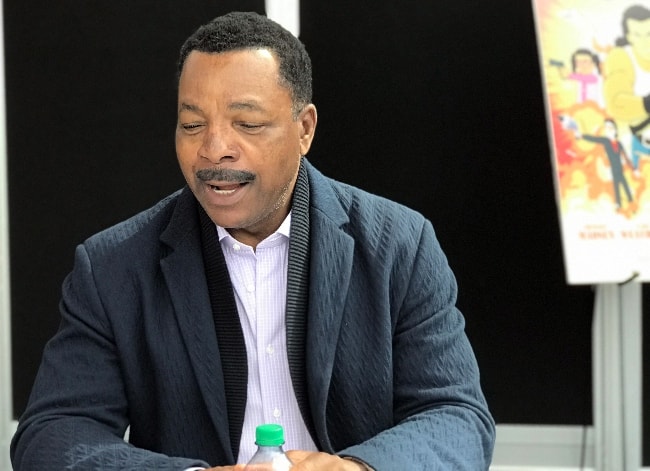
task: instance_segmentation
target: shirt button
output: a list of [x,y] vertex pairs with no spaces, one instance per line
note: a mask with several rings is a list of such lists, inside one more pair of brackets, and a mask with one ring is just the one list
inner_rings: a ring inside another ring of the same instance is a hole
[[232,247],[234,249],[232,250],[238,251],[242,248],[241,247],[239,244],[235,243],[234,243]]
[[247,286],[247,291],[250,292],[254,292],[255,290],[254,284],[253,286],[252,284]]
[[274,347],[272,345],[268,345],[266,349],[267,354],[272,355],[274,352]]
[[279,408],[276,407],[273,412],[273,416],[276,418],[279,418],[281,416],[281,412]]

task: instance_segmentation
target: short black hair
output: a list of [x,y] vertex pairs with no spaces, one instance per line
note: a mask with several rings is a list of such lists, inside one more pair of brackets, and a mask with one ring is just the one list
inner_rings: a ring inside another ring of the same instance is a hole
[[622,20],[622,24],[623,36],[616,39],[615,44],[621,47],[630,44],[626,37],[629,32],[628,24],[627,22],[631,19],[639,21],[644,21],[650,19],[650,10],[642,5],[632,5],[625,10],[623,14]]
[[291,33],[276,22],[262,15],[252,12],[232,12],[225,15],[217,17],[208,23],[199,27],[185,42],[181,47],[178,65],[178,74],[179,78],[188,55],[193,51],[218,54],[229,51],[251,49],[268,49],[275,55],[279,63],[280,84],[288,89],[292,98],[294,115],[312,101],[312,70],[310,58],[302,42]]

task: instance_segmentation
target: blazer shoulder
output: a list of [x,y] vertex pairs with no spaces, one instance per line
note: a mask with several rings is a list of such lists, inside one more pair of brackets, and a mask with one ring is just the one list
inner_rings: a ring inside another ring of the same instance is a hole
[[395,219],[423,222],[425,218],[421,213],[403,204],[324,175],[312,166],[308,165],[312,194],[315,198],[312,205],[318,210],[334,219],[339,211],[346,214],[352,224],[360,217],[364,224],[388,217]]
[[348,185],[345,185],[350,203],[350,208],[351,212],[362,213],[366,212],[371,213],[381,212],[399,218],[418,220],[425,220],[424,216],[419,212],[403,204],[389,198],[368,192],[359,188]]
[[153,206],[138,213],[133,216],[89,237],[83,244],[89,252],[98,253],[117,250],[121,246],[134,244],[141,245],[143,237],[152,241],[157,241],[162,233],[168,225],[177,206],[179,198],[183,194],[183,190],[179,190],[164,198]]
[[418,245],[424,231],[432,230],[432,226],[429,220],[421,213],[400,203],[328,177],[324,177],[332,191],[337,208],[329,212],[330,215],[340,211],[346,215],[338,219],[346,222],[341,224],[341,228],[356,241],[362,243],[365,250],[373,251],[402,246],[413,247]]

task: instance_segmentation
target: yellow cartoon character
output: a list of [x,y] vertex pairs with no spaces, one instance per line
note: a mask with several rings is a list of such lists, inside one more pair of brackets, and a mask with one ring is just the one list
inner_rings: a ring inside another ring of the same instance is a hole
[[624,11],[622,21],[623,36],[617,40],[616,45],[609,53],[604,63],[604,88],[606,109],[608,114],[619,121],[628,124],[632,135],[631,150],[631,155],[634,167],[638,168],[640,156],[650,154],[650,147],[645,146],[642,139],[645,130],[650,124],[650,9],[640,5],[633,5]]

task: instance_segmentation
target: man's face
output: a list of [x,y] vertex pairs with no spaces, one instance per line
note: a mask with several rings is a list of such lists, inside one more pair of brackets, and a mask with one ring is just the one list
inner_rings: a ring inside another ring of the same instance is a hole
[[641,21],[632,19],[627,20],[628,33],[626,38],[631,45],[635,53],[643,59],[650,61],[650,19]]
[[[178,95],[178,121],[176,131],[176,152],[183,175],[200,204],[215,223],[228,229],[233,236],[242,242],[254,246],[277,229],[288,213],[301,156],[309,150],[316,126],[316,111],[313,105],[307,105],[294,120],[290,91],[279,84],[278,63],[273,54],[264,48],[212,54],[194,51],[186,58],[180,77]],[[210,173],[217,170],[225,173]]]

